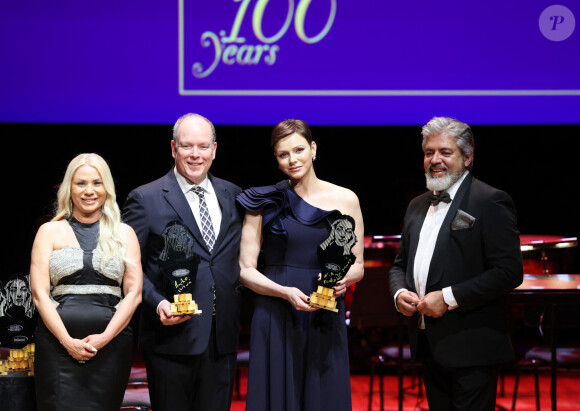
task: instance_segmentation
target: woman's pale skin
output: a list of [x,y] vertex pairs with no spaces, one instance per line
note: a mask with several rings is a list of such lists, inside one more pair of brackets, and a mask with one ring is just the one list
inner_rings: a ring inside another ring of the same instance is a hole
[[[334,288],[334,295],[338,297],[344,294],[348,286],[359,281],[364,275],[363,261],[364,241],[364,230],[362,214],[357,196],[352,191],[317,178],[313,166],[313,158],[316,154],[316,142],[309,143],[302,135],[295,133],[280,140],[277,144],[274,151],[280,170],[286,174],[294,191],[305,201],[311,205],[320,209],[330,211],[335,209],[354,218],[355,222],[355,232],[358,242],[353,246],[352,251],[356,259],[344,278],[338,282]],[[309,297],[296,287],[289,287],[278,284],[268,278],[257,270],[257,263],[263,240],[262,233],[262,212],[253,212],[247,211],[243,225],[240,252],[240,260],[241,270],[240,277],[241,283],[259,294],[282,298],[291,303],[297,310],[306,311],[314,311],[318,309],[309,305]]]
[[[141,301],[142,278],[140,250],[137,238],[132,228],[125,224],[120,225],[127,242],[126,258],[136,264],[125,263],[125,271],[123,279],[124,298],[104,331],[99,334],[88,335],[82,339],[71,338],[50,297],[49,261],[53,251],[69,247],[80,247],[72,228],[65,219],[44,224],[39,229],[32,248],[30,277],[33,300],[46,326],[75,360],[86,361],[92,358],[128,325],[135,310]],[[90,224],[99,220],[106,197],[106,192],[99,172],[92,166],[84,165],[79,167],[73,176],[71,188],[71,197],[73,204],[73,217],[82,223]]]

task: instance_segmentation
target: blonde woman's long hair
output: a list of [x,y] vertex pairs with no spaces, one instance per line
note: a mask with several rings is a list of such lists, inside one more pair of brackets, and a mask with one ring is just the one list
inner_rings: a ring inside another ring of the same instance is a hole
[[100,174],[106,193],[106,199],[101,209],[101,214],[99,220],[99,236],[98,245],[102,251],[101,268],[103,268],[110,260],[116,256],[123,261],[128,262],[125,257],[126,245],[126,239],[122,236],[121,223],[121,213],[116,201],[116,197],[114,181],[108,165],[102,157],[94,153],[85,153],[77,156],[70,162],[67,168],[62,182],[57,193],[57,198],[56,211],[52,221],[58,221],[71,218],[73,214],[73,204],[71,196],[71,188],[73,176],[79,167],[88,165],[96,169]]

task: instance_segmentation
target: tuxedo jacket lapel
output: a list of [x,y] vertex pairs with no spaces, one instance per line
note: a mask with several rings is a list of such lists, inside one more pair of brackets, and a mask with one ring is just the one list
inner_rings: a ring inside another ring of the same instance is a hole
[[[207,246],[188,202],[178,183],[177,183],[173,170],[166,175],[166,180],[164,186],[164,195],[166,200],[179,216],[182,221],[187,225],[194,237],[201,247],[209,253]],[[219,179],[215,179],[210,173],[208,175],[215,191],[218,201],[222,210],[222,218],[220,223],[220,232],[214,244],[213,253],[217,251],[227,233],[233,217],[235,210],[231,205],[235,203],[233,195]],[[219,223],[211,221],[214,225]]]
[[210,175],[209,175],[221,208],[222,214],[222,218],[221,218],[219,235],[216,239],[214,246],[214,253],[218,250],[222,242],[228,231],[232,218],[232,214],[235,210],[230,205],[235,203],[235,199],[233,199],[233,193],[231,193],[219,179],[215,179]]
[[167,177],[163,190],[164,190],[164,195],[166,200],[190,230],[192,234],[203,249],[208,250],[205,242],[194,217],[190,206],[175,177],[173,169],[166,177]]
[[463,181],[451,202],[450,207],[440,229],[434,250],[430,266],[427,281],[427,287],[437,283],[440,279],[442,275],[444,266],[442,259],[445,252],[445,248],[448,243],[450,234],[450,226],[459,208],[460,203],[471,185],[472,179],[471,172]]

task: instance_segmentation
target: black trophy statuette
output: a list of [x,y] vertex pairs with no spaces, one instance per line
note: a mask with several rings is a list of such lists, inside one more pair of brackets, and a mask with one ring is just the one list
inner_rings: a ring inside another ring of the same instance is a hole
[[0,346],[16,349],[20,349],[34,342],[34,333],[36,325],[37,315],[33,301],[29,283],[29,275],[15,274],[8,278],[8,280],[3,287],[0,281]]
[[159,266],[165,282],[166,293],[173,296],[173,302],[171,306],[172,315],[198,315],[202,313],[193,299],[197,272],[200,260],[200,256],[193,252],[193,247],[194,241],[193,237],[183,222],[178,220],[168,223],[163,233],[164,243],[164,248],[159,257]]
[[344,215],[332,223],[331,232],[328,238],[319,245],[317,253],[321,270],[321,279],[316,291],[310,295],[310,305],[336,312],[338,312],[336,306],[337,302],[334,296],[334,285],[344,277],[355,260],[351,250],[357,240],[354,232],[355,226],[354,218]]

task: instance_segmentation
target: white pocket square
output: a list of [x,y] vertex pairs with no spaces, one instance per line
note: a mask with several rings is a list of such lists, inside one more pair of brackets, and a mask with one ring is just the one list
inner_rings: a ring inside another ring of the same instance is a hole
[[456,215],[451,224],[451,230],[458,230],[470,228],[474,225],[476,218],[463,211],[463,210],[459,209]]

